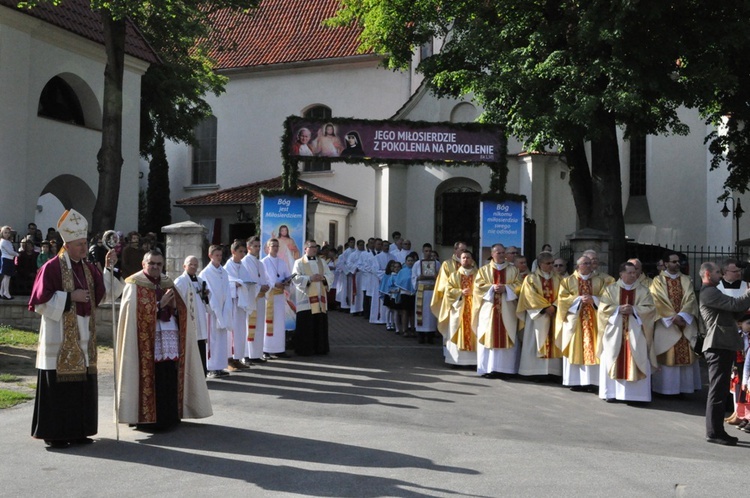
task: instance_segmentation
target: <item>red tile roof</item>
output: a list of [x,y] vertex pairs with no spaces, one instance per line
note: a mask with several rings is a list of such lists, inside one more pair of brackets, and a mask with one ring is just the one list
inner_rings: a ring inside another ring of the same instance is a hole
[[232,49],[215,51],[211,54],[217,62],[216,70],[340,58],[361,55],[358,51],[360,30],[356,28],[332,28],[321,25],[323,21],[333,16],[340,6],[339,0],[261,0],[259,8],[248,15],[233,15],[227,11],[218,14],[216,20],[218,26],[236,46]]
[[[41,2],[35,7],[31,9],[17,9],[18,0],[0,0],[0,5],[7,7],[41,20],[80,36],[103,45],[104,41],[103,29],[99,13],[91,11],[90,0],[62,0],[58,6]],[[127,27],[125,51],[129,55],[150,63],[158,63],[159,59],[132,22],[128,21]]]
[[[271,179],[220,190],[207,194],[176,200],[175,205],[179,207],[227,205],[255,204],[260,201],[260,190],[264,189],[271,190],[277,190],[282,188],[282,180],[280,176]],[[298,180],[298,189],[307,190],[312,193],[312,197],[309,201],[326,203],[349,207],[356,207],[357,200],[344,196],[302,180]]]

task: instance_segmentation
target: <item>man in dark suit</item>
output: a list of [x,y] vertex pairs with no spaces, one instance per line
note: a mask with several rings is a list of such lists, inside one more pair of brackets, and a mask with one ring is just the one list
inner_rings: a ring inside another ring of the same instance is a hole
[[700,311],[706,327],[707,334],[704,342],[703,351],[708,368],[709,386],[706,411],[706,440],[710,443],[732,446],[737,444],[738,438],[729,436],[724,429],[724,417],[726,393],[729,389],[732,363],[737,351],[743,348],[742,340],[738,332],[737,321],[750,306],[750,291],[737,298],[732,298],[721,293],[717,287],[723,275],[719,266],[712,262],[706,262],[701,265],[700,274],[703,285],[700,292]]

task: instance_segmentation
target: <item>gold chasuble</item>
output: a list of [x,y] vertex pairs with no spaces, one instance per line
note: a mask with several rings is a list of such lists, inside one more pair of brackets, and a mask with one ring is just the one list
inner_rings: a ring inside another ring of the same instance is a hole
[[468,295],[464,295],[462,291],[466,289],[473,290],[476,268],[467,269],[461,268],[450,275],[444,288],[444,304],[440,311],[446,315],[441,317],[449,323],[450,334],[448,340],[454,344],[462,351],[476,351],[476,336],[472,323],[473,296],[471,291]]
[[[534,325],[536,339],[537,357],[549,359],[562,357],[562,353],[555,343],[556,322],[554,315],[550,319],[542,310],[557,304],[558,292],[561,279],[556,273],[549,274],[549,278],[545,278],[544,274],[539,269],[525,278],[521,287],[516,313],[521,320],[527,311],[539,311],[535,314],[529,313],[532,323],[526,323],[527,327]],[[536,327],[538,322],[547,322],[544,327]]]
[[284,289],[280,289],[273,286],[267,293],[266,308],[265,312],[266,334],[268,336],[274,336],[274,300],[275,296],[282,295],[284,294]]
[[[584,295],[589,295],[598,299],[604,288],[604,281],[599,275],[589,275],[588,279],[583,278],[577,271],[562,280],[558,292],[558,308],[555,323],[556,328],[555,337],[557,347],[561,350],[562,355],[567,358],[570,364],[577,365],[599,365],[599,360],[597,356],[598,344],[598,325],[597,311],[593,303],[584,304],[578,299]],[[577,304],[575,312],[569,310]]]
[[516,342],[519,322],[516,316],[516,303],[506,299],[506,293],[494,293],[490,302],[485,299],[494,284],[504,284],[517,295],[520,291],[521,283],[517,268],[509,265],[499,269],[493,261],[481,267],[475,280],[474,295],[474,321],[480,343],[486,348],[505,349],[513,348]]
[[[624,333],[622,339],[620,351],[616,359],[615,363],[611,368],[609,373],[611,378],[618,380],[635,381],[645,378],[645,373],[639,371],[634,361],[631,351],[629,337],[629,333]],[[631,306],[635,301],[635,289],[628,290],[620,288],[620,305],[630,304]],[[622,315],[622,327],[625,331],[629,330],[629,326],[630,316]]]
[[[601,295],[599,310],[599,323],[600,333],[599,356],[603,364],[608,366],[607,374],[612,379],[634,382],[646,378],[649,362],[655,369],[656,360],[652,350],[653,334],[653,324],[655,313],[653,301],[649,290],[636,282],[630,289],[619,279],[617,282],[607,287]],[[619,312],[620,305],[633,305],[636,315],[625,315]]]
[[461,267],[459,259],[458,261],[453,255],[450,260],[443,261],[435,281],[434,288],[430,304],[430,308],[432,312],[438,319],[437,329],[444,337],[449,334],[448,312],[443,314],[441,311],[445,289],[449,278],[455,272]]
[[[86,374],[97,374],[97,353],[95,324],[96,308],[96,300],[92,299],[90,303],[89,336],[87,352],[89,361],[88,368],[86,364],[86,356],[80,346],[79,341],[80,334],[78,329],[77,308],[76,303],[72,303],[69,310],[64,312],[62,316],[63,328],[62,340],[57,358],[57,382],[73,382],[86,380]],[[74,280],[75,276],[72,269],[68,265],[70,261],[66,254],[65,258],[60,255],[60,267],[64,292],[71,293],[75,290]],[[86,285],[85,289],[91,290],[93,297],[95,288],[92,274],[85,263],[78,263],[83,271],[85,278]]]
[[[653,298],[656,310],[656,320],[654,334],[654,352],[660,365],[671,366],[683,366],[692,365],[695,360],[695,355],[692,348],[697,338],[702,322],[700,318],[697,300],[692,284],[688,276],[681,274],[676,278],[671,278],[668,273],[664,272],[653,279],[650,290]],[[687,323],[683,328],[671,321],[678,313],[692,315],[692,323]]]

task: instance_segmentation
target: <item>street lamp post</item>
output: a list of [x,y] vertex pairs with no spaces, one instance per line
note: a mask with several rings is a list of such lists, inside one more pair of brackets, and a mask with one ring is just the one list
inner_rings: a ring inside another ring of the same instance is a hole
[[[738,244],[740,239],[739,232],[739,218],[743,215],[744,211],[741,206],[740,198],[734,198],[729,196],[725,199],[723,209],[719,212],[726,218],[731,212],[735,222],[736,236],[736,240],[735,244],[738,257],[740,249]],[[727,200],[732,200],[733,209],[730,211],[727,205]]]

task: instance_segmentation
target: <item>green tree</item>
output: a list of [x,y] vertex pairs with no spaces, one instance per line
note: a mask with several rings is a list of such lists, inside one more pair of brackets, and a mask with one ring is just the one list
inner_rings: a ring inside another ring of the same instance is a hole
[[[625,0],[526,0],[342,0],[342,9],[331,22],[340,25],[356,24],[362,27],[362,47],[387,55],[387,65],[394,68],[409,67],[414,49],[434,39],[445,42],[436,54],[422,61],[418,67],[437,96],[461,96],[472,94],[485,110],[481,120],[502,124],[530,150],[557,147],[571,169],[570,182],[580,226],[609,232],[613,240],[613,262],[624,260],[624,227],[617,131],[623,129],[626,137],[645,134],[686,133],[688,129],[675,114],[680,104],[695,105],[720,117],[726,109],[716,109],[717,74],[703,75],[709,61],[712,68],[727,68],[732,63],[721,50],[728,36],[713,23],[737,13],[737,9],[724,8],[718,16],[716,3]],[[747,22],[748,16],[732,20],[732,26]],[[727,0],[734,5],[746,4],[745,0]],[[722,62],[710,61],[719,52]]]
[[[103,100],[102,144],[97,155],[98,189],[91,227],[91,232],[100,232],[115,226],[119,197],[122,159],[122,89],[124,70],[126,19],[130,18],[148,34],[148,40],[165,63],[154,68],[144,79],[144,111],[148,118],[141,131],[141,154],[151,157],[156,147],[163,148],[164,138],[190,141],[189,132],[196,123],[211,110],[202,98],[208,90],[219,94],[223,89],[224,80],[213,73],[211,61],[206,55],[206,47],[213,43],[220,43],[227,32],[224,25],[221,30],[215,29],[219,11],[227,11],[232,14],[242,14],[257,6],[259,0],[223,0],[205,1],[165,0],[140,1],[132,0],[91,0],[91,9],[100,13],[104,31],[106,59]],[[57,5],[61,0],[31,0],[18,3],[19,7],[32,8],[38,3],[47,2]],[[168,169],[163,167],[156,175],[168,175]],[[163,199],[161,204],[152,206],[154,210],[163,209]],[[168,208],[169,193],[167,189],[166,196]]]
[[[241,15],[226,16],[221,30],[214,29],[213,19],[216,12],[210,14],[194,5],[174,2],[169,10],[151,7],[140,12],[136,22],[162,60],[161,64],[151,66],[142,79],[140,154],[150,162],[148,181],[146,231],[159,232],[161,227],[171,223],[171,212],[169,182],[169,166],[164,148],[166,140],[178,141],[194,145],[194,127],[211,114],[211,108],[204,98],[209,92],[217,96],[223,93],[227,78],[213,72],[213,63],[208,54],[213,47],[231,47],[228,38],[233,24],[231,19],[242,19]],[[246,7],[257,5],[257,0],[247,1],[241,3]],[[220,2],[219,9],[226,9],[227,2]]]

